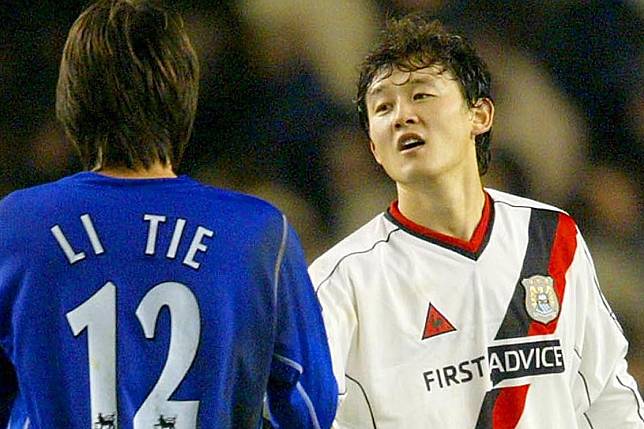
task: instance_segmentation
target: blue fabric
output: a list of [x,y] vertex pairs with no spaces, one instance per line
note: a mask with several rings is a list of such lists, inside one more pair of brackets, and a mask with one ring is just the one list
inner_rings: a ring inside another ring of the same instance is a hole
[[[0,349],[7,358],[0,367],[0,423],[8,419],[5,404],[11,409],[10,429],[22,428],[28,418],[31,428],[69,428],[110,427],[110,421],[118,422],[118,428],[167,427],[233,428],[257,428],[260,424],[263,399],[266,392],[278,426],[303,428],[329,427],[335,412],[337,392],[318,303],[314,295],[297,235],[284,221],[281,212],[260,199],[203,185],[186,176],[173,179],[115,179],[86,171],[45,185],[15,192],[0,202]],[[292,372],[284,358],[304,370]],[[309,396],[312,408],[302,398],[302,390]],[[111,390],[117,406],[109,407]],[[190,408],[196,413],[196,420],[190,420]],[[10,384],[15,371],[19,383]],[[138,412],[141,423],[132,423]],[[98,377],[90,383],[90,372]]]

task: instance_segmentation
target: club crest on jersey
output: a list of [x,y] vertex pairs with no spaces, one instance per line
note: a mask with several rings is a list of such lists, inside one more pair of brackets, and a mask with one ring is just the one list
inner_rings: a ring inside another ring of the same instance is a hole
[[531,318],[536,321],[546,324],[553,320],[558,316],[560,308],[558,298],[554,289],[554,281],[550,276],[535,275],[520,281],[524,287],[526,292],[525,304],[526,310]]

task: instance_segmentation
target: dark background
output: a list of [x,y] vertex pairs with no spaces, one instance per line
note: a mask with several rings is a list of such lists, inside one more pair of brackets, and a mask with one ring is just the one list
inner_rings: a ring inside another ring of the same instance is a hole
[[[323,0],[263,0],[179,1],[173,3],[183,14],[201,60],[202,74],[200,101],[194,134],[180,171],[210,183],[266,197],[287,213],[301,236],[309,261],[380,211],[395,197],[395,188],[373,162],[352,106],[357,66],[386,16],[422,9],[433,13],[452,29],[467,35],[491,67],[497,112],[493,136],[493,159],[490,173],[484,177],[485,185],[524,195],[564,208],[576,218],[593,254],[602,287],[629,336],[631,369],[641,383],[644,379],[644,323],[641,318],[643,273],[642,166],[644,150],[643,23],[644,7],[641,1],[551,1]],[[1,1],[0,6],[0,197],[16,189],[56,179],[81,169],[75,151],[66,141],[54,115],[55,87],[59,60],[69,28],[88,1]]]

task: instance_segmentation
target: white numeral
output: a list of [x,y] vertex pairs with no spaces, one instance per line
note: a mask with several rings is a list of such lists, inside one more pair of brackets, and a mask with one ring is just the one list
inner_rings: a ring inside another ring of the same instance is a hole
[[87,328],[87,335],[89,366],[89,374],[91,409],[92,419],[97,419],[100,413],[102,418],[113,414],[113,420],[116,421],[117,406],[116,393],[116,310],[115,305],[116,289],[113,283],[108,282],[88,300],[67,314],[67,319],[72,329],[74,336],[77,336]]
[[[174,427],[175,422],[183,428],[196,428],[199,401],[169,401],[170,397],[186,375],[196,355],[200,336],[200,315],[197,300],[189,288],[182,284],[174,282],[166,282],[155,286],[144,297],[137,308],[136,314],[142,326],[146,339],[154,338],[157,319],[161,310],[165,305],[169,309],[171,320],[170,341],[167,360],[156,384],[134,416],[133,425],[134,429],[141,429],[153,427]],[[67,314],[67,318],[75,337],[87,328],[92,427],[118,427],[116,386],[116,286],[109,281],[89,299]]]
[[134,428],[149,428],[158,423],[159,415],[174,416],[181,421],[181,427],[196,427],[196,423],[199,401],[167,401],[177,387],[191,366],[197,351],[200,333],[200,324],[198,304],[192,292],[185,286],[179,283],[167,282],[158,285],[147,293],[136,310],[136,314],[144,330],[146,338],[153,338],[158,314],[163,306],[168,305],[171,315],[171,334],[167,361],[155,386],[134,417]]

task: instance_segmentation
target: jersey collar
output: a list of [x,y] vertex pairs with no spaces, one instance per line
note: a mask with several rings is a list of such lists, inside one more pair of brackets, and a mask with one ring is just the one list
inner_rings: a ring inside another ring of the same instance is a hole
[[393,201],[385,215],[388,219],[405,231],[417,237],[461,254],[476,261],[488,243],[492,228],[494,217],[494,206],[491,198],[489,194],[485,191],[485,201],[481,218],[469,242],[443,234],[418,224],[407,218],[398,210],[398,200]]

